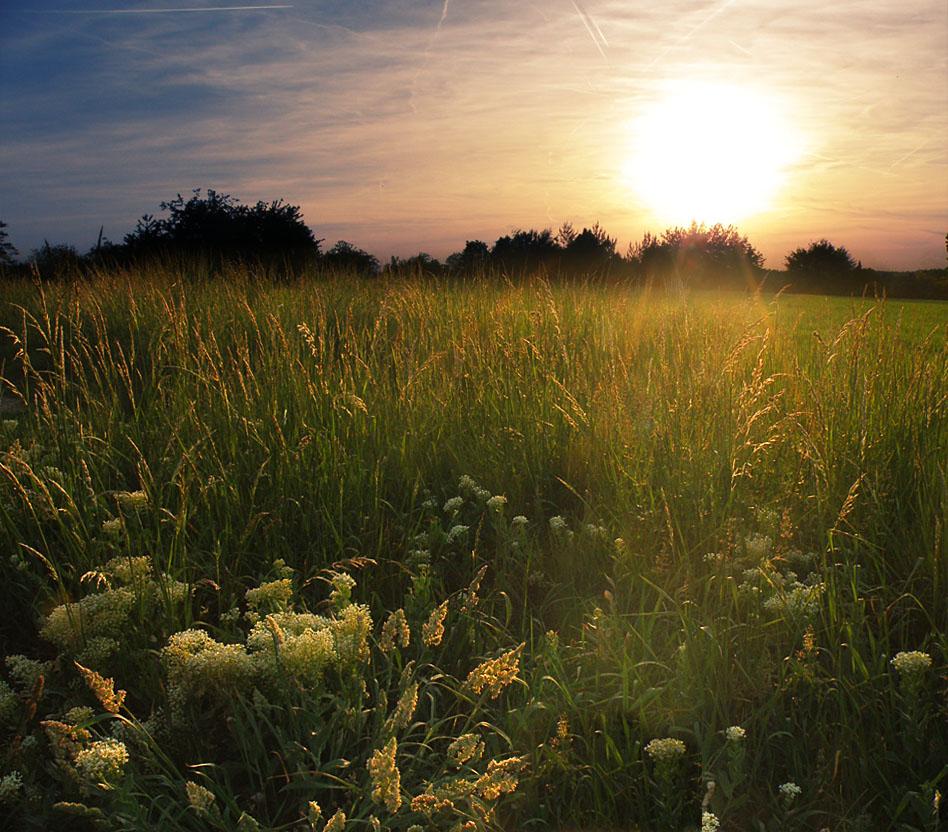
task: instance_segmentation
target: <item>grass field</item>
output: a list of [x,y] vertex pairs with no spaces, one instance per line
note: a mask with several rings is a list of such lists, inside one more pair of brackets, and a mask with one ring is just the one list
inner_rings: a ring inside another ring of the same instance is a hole
[[948,683],[948,304],[738,294],[669,294],[620,288],[485,279],[468,283],[313,281],[277,286],[240,273],[201,282],[159,270],[97,277],[77,285],[4,284],[4,324],[0,491],[4,681],[0,683],[3,807],[17,828],[415,830],[936,830],[948,804]]

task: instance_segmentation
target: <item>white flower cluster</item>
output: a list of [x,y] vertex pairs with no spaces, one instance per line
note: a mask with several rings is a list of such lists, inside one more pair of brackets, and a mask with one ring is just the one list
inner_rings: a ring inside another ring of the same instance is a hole
[[444,504],[443,509],[445,513],[453,513],[459,510],[463,505],[464,499],[460,496],[456,496],[448,499]]
[[167,602],[180,603],[186,599],[189,591],[187,585],[172,579],[168,575],[153,576],[151,560],[147,556],[113,558],[94,574],[109,584],[115,581],[126,585],[91,593],[78,601],[59,605],[50,612],[41,630],[41,636],[55,645],[64,654],[94,668],[122,647],[128,629],[128,620],[134,608],[142,608],[147,612]]
[[549,518],[549,525],[551,530],[555,533],[563,532],[567,527],[566,520],[561,516],[557,515]]
[[794,781],[788,781],[779,786],[779,793],[789,802],[793,801],[798,796],[802,793],[802,789]]
[[508,501],[504,495],[496,495],[489,498],[486,503],[488,509],[494,512],[501,512]]
[[720,826],[720,822],[716,815],[707,811],[702,811],[702,819],[701,832],[718,832]]
[[114,783],[122,776],[124,768],[128,761],[129,757],[125,744],[115,739],[106,739],[94,742],[76,754],[74,761],[76,771],[82,779],[92,783]]
[[686,746],[684,742],[680,740],[671,738],[656,739],[651,740],[644,749],[655,762],[672,762],[677,760],[685,754]]
[[246,591],[245,598],[249,607],[254,610],[284,610],[292,597],[293,593],[292,578],[282,578],[269,582],[265,582],[256,587]]
[[469,530],[469,526],[461,524],[456,524],[450,528],[445,537],[445,543],[449,545],[454,543],[465,536]]
[[897,671],[904,675],[911,676],[919,675],[932,664],[931,656],[927,653],[919,651],[903,651],[898,653],[891,659],[890,663]]
[[13,770],[0,780],[0,805],[7,803],[14,803],[19,797],[19,793],[23,786],[22,777],[19,771]]
[[746,738],[746,732],[744,728],[735,725],[727,728],[725,732],[726,738],[729,742],[739,743]]

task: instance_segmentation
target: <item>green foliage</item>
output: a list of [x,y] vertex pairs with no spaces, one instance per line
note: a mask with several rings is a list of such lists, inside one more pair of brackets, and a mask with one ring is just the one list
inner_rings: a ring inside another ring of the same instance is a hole
[[8,566],[0,597],[4,671],[0,686],[0,796],[15,828],[101,825],[118,829],[484,829],[589,827],[630,829],[938,829],[935,800],[948,786],[943,678],[948,672],[948,501],[944,465],[948,443],[948,337],[940,307],[693,292],[689,295],[484,280],[445,286],[344,276],[303,286],[267,284],[235,269],[219,280],[182,280],[204,267],[196,260],[175,271],[98,274],[71,286],[10,285],[12,305],[0,310],[26,411],[0,422],[0,557]]

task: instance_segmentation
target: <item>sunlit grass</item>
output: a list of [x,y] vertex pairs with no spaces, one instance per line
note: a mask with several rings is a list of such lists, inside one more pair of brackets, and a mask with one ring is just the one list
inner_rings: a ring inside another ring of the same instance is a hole
[[[936,794],[948,788],[945,689],[948,605],[948,340],[943,305],[736,294],[654,294],[619,288],[486,279],[467,283],[312,281],[280,286],[239,271],[216,280],[164,271],[102,276],[70,286],[11,285],[0,320],[9,330],[3,369],[27,408],[7,410],[0,432],[0,551],[5,563],[2,635],[8,670],[0,700],[6,742],[0,794],[24,824],[49,825],[68,802],[73,812],[101,812],[118,828],[295,828],[473,828],[758,829],[936,829]],[[114,711],[102,704],[108,690],[127,691]]]

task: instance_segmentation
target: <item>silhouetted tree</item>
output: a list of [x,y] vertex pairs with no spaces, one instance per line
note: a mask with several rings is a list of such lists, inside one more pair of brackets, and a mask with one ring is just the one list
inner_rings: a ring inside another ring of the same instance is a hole
[[380,269],[378,260],[372,255],[343,240],[339,240],[322,258],[322,264],[328,271],[344,274],[356,274],[368,276],[377,275]]
[[824,238],[810,243],[807,248],[798,248],[788,254],[785,261],[787,274],[795,288],[811,291],[846,291],[859,288],[856,277],[857,265],[855,261],[844,247],[837,247]]
[[15,262],[14,258],[20,252],[8,241],[7,223],[0,219],[0,265],[11,265]]
[[490,253],[488,243],[478,240],[467,240],[463,250],[450,255],[446,258],[445,265],[451,274],[469,276],[482,273],[489,267]]
[[278,200],[268,203],[261,201],[252,206],[240,204],[234,197],[209,189],[203,198],[198,187],[187,201],[179,194],[172,201],[160,203],[161,209],[170,215],[162,220],[146,214],[139,220],[135,230],[124,238],[125,246],[134,253],[147,253],[169,249],[241,257],[319,255],[319,243],[302,220],[299,206],[291,205]]
[[532,229],[527,231],[517,229],[511,234],[497,239],[491,251],[491,264],[508,273],[529,272],[544,268],[549,268],[554,262],[560,250],[550,230],[537,231]]
[[693,286],[712,286],[731,284],[756,288],[759,282],[764,258],[735,227],[716,224],[710,227],[693,222],[689,227],[668,228],[660,238],[646,232],[641,242],[629,247],[628,258],[639,277],[670,285]]
[[73,276],[78,273],[80,262],[80,257],[75,247],[67,244],[50,245],[48,241],[44,241],[43,247],[32,250],[29,257],[30,262],[42,278],[58,279],[67,276]]
[[573,274],[604,275],[620,260],[615,251],[616,239],[608,236],[597,222],[591,229],[585,228],[577,235],[568,225],[569,233],[565,235],[562,228],[558,235],[559,239],[567,241],[563,247],[562,262],[565,270]]
[[423,251],[409,258],[399,258],[393,255],[383,271],[388,274],[401,277],[418,276],[439,277],[443,270],[442,264],[435,258]]

